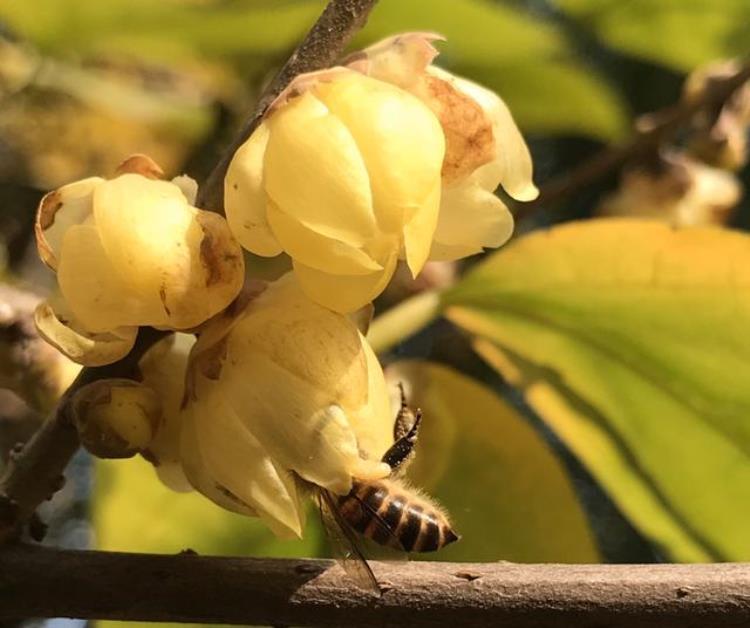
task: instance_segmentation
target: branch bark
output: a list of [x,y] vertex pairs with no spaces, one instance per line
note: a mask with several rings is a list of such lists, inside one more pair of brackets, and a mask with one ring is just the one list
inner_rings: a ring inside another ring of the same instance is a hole
[[372,563],[373,571],[387,590],[380,599],[353,586],[343,571],[331,561],[202,557],[192,554],[165,556],[62,550],[21,544],[0,550],[0,619],[39,617],[103,618],[136,621],[168,621],[268,625],[375,627],[481,627],[510,624],[516,628],[538,628],[554,625],[581,628],[608,627],[715,628],[750,625],[750,564],[678,565],[528,565],[505,563]]
[[561,176],[552,179],[540,187],[539,197],[533,202],[516,205],[515,216],[518,221],[541,207],[548,207],[557,203],[604,176],[627,161],[654,150],[667,139],[673,136],[694,118],[697,113],[719,107],[731,98],[735,92],[750,80],[750,64],[745,64],[737,73],[726,78],[716,80],[698,97],[690,101],[684,101],[649,116],[655,122],[647,129],[636,132],[632,139],[622,145],[606,148]]
[[235,152],[250,136],[260,122],[267,108],[297,75],[326,68],[334,64],[352,38],[364,25],[377,0],[330,0],[326,8],[303,41],[295,50],[261,96],[252,113],[238,135],[228,148],[199,191],[197,206],[220,213],[224,213],[223,198],[223,183],[227,169]]
[[[165,333],[143,328],[132,351],[119,362],[99,368],[84,368],[40,429],[20,450],[14,451],[10,463],[0,479],[0,545],[17,536],[23,524],[31,518],[39,504],[50,497],[62,486],[63,471],[79,446],[77,434],[67,415],[66,401],[74,391],[86,384],[99,379],[114,377],[128,377],[145,351]],[[362,27],[377,0],[330,0],[324,11],[304,39],[261,96],[257,106],[237,137],[231,144],[200,190],[197,206],[223,213],[223,179],[234,152],[251,135],[268,106],[297,74],[327,67],[335,61],[356,32]]]

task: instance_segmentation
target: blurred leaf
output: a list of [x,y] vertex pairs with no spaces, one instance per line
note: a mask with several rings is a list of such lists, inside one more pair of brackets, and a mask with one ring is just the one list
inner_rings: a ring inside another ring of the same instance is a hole
[[278,540],[258,519],[244,517],[223,510],[196,492],[178,493],[167,489],[157,478],[151,465],[140,458],[112,461],[98,459],[93,509],[93,517],[98,549],[113,551],[176,553],[188,548],[202,554],[253,556],[313,556],[319,553],[321,534],[315,511],[311,511],[304,539],[297,541]]
[[558,0],[559,5],[587,29],[593,32],[605,43],[619,50],[681,70],[688,71],[698,65],[712,60],[749,54],[750,50],[750,4],[745,0],[630,0],[626,2],[619,0]]
[[[407,2],[384,2],[376,7],[362,35],[355,40],[357,47],[404,30],[435,30],[448,37],[440,63],[503,94],[523,129],[536,132],[581,133],[605,139],[618,138],[628,126],[628,117],[617,94],[591,69],[584,66],[560,31],[549,24],[507,6],[485,0],[411,0]],[[220,58],[241,61],[244,74],[261,72],[276,63],[298,42],[326,3],[316,0],[208,2],[200,4],[143,0],[38,0],[32,3],[14,3],[0,8],[0,17],[48,53],[88,55],[115,53],[172,62],[179,59]],[[552,97],[556,106],[548,106]]]
[[425,416],[414,462],[408,473],[417,486],[423,486],[445,506],[462,538],[435,556],[441,560],[472,561],[507,560],[525,562],[597,562],[598,554],[584,515],[560,462],[532,427],[510,406],[483,385],[451,369],[430,362],[406,361],[388,367],[388,377],[408,382],[411,404],[422,408]]
[[750,516],[750,346],[750,236],[716,228],[675,230],[659,223],[624,219],[575,223],[522,238],[479,265],[445,298],[450,319],[493,344],[480,343],[479,349],[500,372],[522,389],[529,403],[594,474],[627,516],[670,557],[682,561],[750,559],[747,521]]
[[14,29],[32,41],[45,52],[86,55],[114,52],[169,61],[177,58],[198,56],[254,55],[267,58],[293,47],[325,5],[322,0],[250,1],[188,3],[171,0],[156,2],[145,0],[36,0],[32,2],[5,2],[0,10],[0,16]]
[[445,36],[448,42],[437,44],[441,51],[438,64],[483,84],[499,93],[508,104],[519,124],[525,131],[547,133],[579,133],[609,140],[622,136],[628,127],[628,116],[618,95],[593,69],[586,67],[560,31],[551,25],[506,5],[486,0],[411,0],[407,2],[382,2],[375,10],[361,36],[354,43],[362,46],[397,32],[410,30],[435,31]]

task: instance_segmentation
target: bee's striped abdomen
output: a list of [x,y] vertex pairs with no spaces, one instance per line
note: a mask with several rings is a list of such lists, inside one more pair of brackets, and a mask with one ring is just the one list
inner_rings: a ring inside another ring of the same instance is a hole
[[410,495],[393,482],[381,481],[369,483],[356,483],[349,494],[339,499],[340,512],[351,526],[366,537],[380,544],[411,552],[425,552],[437,550],[458,539],[444,514],[429,502],[421,497]]

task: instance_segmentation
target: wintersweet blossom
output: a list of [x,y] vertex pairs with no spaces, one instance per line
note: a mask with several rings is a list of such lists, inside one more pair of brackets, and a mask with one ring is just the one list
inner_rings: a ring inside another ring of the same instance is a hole
[[124,162],[113,179],[90,178],[64,186],[45,196],[39,207],[36,226],[37,245],[42,260],[57,273],[59,293],[36,310],[36,323],[42,335],[69,357],[85,365],[107,364],[129,352],[140,325],[171,329],[188,329],[199,325],[226,307],[240,291],[244,278],[244,265],[240,247],[233,238],[223,217],[192,207],[197,186],[191,179],[182,176],[171,181],[158,180],[162,172],[149,158],[137,156]]
[[[161,427],[145,454],[156,466],[161,478],[173,488],[184,488],[184,481],[224,508],[261,519],[280,536],[300,536],[303,528],[303,481],[344,495],[350,490],[353,478],[376,479],[387,476],[391,469],[379,460],[392,443],[394,421],[382,369],[353,319],[315,304],[302,291],[292,272],[243,303],[238,302],[204,327],[189,357],[184,406],[178,404],[184,371],[176,367],[182,359],[173,352],[148,355],[142,368],[144,384],[168,391]],[[165,377],[173,382],[165,387]]]
[[342,313],[356,310],[379,295],[391,279],[398,259],[404,259],[415,277],[428,259],[455,260],[501,244],[511,235],[513,223],[509,210],[493,193],[500,183],[515,199],[530,200],[536,196],[529,152],[504,102],[492,92],[430,65],[437,53],[430,42],[435,36],[413,33],[386,40],[352,57],[347,66],[299,77],[271,108],[269,114],[233,158],[225,180],[225,206],[230,227],[242,246],[262,257],[288,253],[303,291],[315,301]]

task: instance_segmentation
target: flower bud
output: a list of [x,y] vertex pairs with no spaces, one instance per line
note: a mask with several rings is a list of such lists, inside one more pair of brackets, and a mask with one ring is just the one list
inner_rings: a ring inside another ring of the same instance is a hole
[[597,211],[602,215],[613,216],[627,216],[658,219],[678,227],[724,224],[741,197],[742,189],[736,177],[731,173],[706,165],[683,154],[668,154],[663,156],[655,169],[631,169],[624,172],[617,190],[603,200]]
[[494,93],[429,65],[436,52],[425,35],[407,34],[374,46],[353,58],[347,66],[299,77],[271,108],[269,115],[235,155],[225,178],[225,206],[230,227],[242,245],[257,255],[274,256],[284,251],[292,257],[295,272],[305,293],[319,303],[340,312],[354,311],[381,294],[392,275],[398,258],[405,259],[413,277],[419,273],[428,259],[453,260],[502,244],[512,233],[512,219],[506,207],[493,193],[500,182],[513,197],[526,201],[535,197],[529,153],[505,105]]
[[161,171],[149,158],[137,156],[126,161],[112,180],[93,178],[67,185],[45,196],[38,210],[36,229],[38,250],[43,261],[57,273],[60,295],[43,306],[37,315],[40,332],[52,343],[73,359],[87,365],[107,364],[124,355],[132,346],[138,326],[145,325],[169,329],[187,329],[197,326],[227,306],[242,288],[244,269],[241,252],[222,217],[192,207],[195,183],[183,176],[169,182],[155,179]]
[[127,379],[112,379],[93,382],[77,391],[70,402],[73,422],[78,431],[82,445],[92,454],[102,458],[124,458],[131,457],[148,446],[156,433],[161,416],[161,405],[158,397],[154,391],[147,387]]
[[188,377],[188,402],[181,419],[180,456],[185,473],[194,487],[222,506],[246,514],[258,514],[278,535],[301,535],[303,519],[297,478],[343,495],[350,490],[353,478],[370,479],[386,477],[391,469],[379,460],[392,442],[393,418],[381,366],[353,321],[316,304],[306,297],[292,274],[288,274],[249,302],[244,309],[215,318],[205,329],[192,351]]

